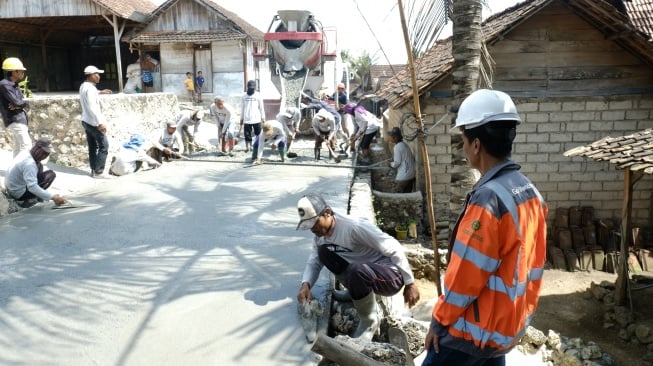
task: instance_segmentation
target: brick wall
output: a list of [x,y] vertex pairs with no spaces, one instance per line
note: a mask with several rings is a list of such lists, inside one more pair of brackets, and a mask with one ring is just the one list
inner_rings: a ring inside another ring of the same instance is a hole
[[[607,136],[616,137],[653,127],[653,96],[636,96],[534,98],[513,98],[524,122],[518,126],[512,159],[522,166],[521,171],[531,179],[541,192],[549,205],[552,214],[557,207],[594,206],[596,218],[620,218],[624,187],[624,174],[612,164],[575,157],[564,157],[564,152],[575,147],[588,144]],[[425,127],[429,131],[426,140],[431,172],[431,187],[433,192],[436,221],[453,221],[459,213],[459,202],[450,202],[453,193],[461,189],[451,184],[452,176],[466,174],[452,165],[451,146],[451,116],[446,117],[438,126],[429,130],[450,108],[451,99],[430,99],[422,102]],[[650,212],[653,208],[653,175],[645,175],[634,187],[632,216],[634,224],[647,225],[651,222]],[[412,106],[404,110],[389,110],[385,128],[389,131]],[[423,176],[419,146],[415,141],[410,144],[418,160],[418,166]],[[424,179],[419,179],[418,188],[423,191]],[[441,231],[447,230],[442,222],[438,226]],[[549,222],[554,218],[550,213]]]

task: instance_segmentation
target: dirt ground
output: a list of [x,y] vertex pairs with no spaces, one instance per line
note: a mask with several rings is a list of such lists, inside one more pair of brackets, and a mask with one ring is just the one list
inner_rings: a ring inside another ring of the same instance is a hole
[[[590,296],[588,290],[592,282],[599,283],[606,281],[615,283],[616,275],[600,271],[582,272],[570,272],[550,269],[545,271],[542,291],[537,311],[532,323],[534,327],[546,333],[551,329],[566,337],[573,338],[581,338],[585,343],[592,341],[598,344],[603,351],[611,355],[615,361],[615,365],[641,366],[648,365],[641,360],[646,353],[646,346],[623,341],[618,335],[617,327],[605,329],[603,315],[606,310],[604,305]],[[632,291],[633,305],[636,321],[652,325],[653,318],[653,289]],[[428,301],[435,293],[435,287],[432,281],[418,280],[422,301]]]

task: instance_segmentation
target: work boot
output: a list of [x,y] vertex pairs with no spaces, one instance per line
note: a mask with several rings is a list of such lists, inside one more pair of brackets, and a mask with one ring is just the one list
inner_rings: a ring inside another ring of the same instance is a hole
[[320,160],[320,150],[322,149],[318,148],[314,148],[314,153],[316,162],[318,160]]
[[285,161],[286,151],[284,148],[279,148],[279,154],[281,158],[281,162],[284,162]]
[[[344,286],[345,280],[345,276],[341,274],[342,275],[335,275],[336,281],[342,286],[343,290],[340,290],[334,289],[332,293],[333,293],[333,298],[338,301],[341,302],[351,302],[352,298],[350,293],[348,289]],[[340,286],[336,286],[337,289]]]
[[252,161],[256,160],[257,158],[258,149],[257,148],[253,148],[252,151]]
[[246,141],[245,146],[246,144],[246,149],[245,151],[246,153],[250,151],[251,146],[251,142]]
[[352,338],[360,338],[368,343],[372,341],[372,339],[379,327],[380,323],[378,317],[378,313],[375,295],[373,291],[369,294],[360,300],[353,300],[353,304],[357,311],[360,320],[356,329],[352,335]]
[[338,301],[341,302],[352,302],[353,300],[349,291],[346,287],[345,289],[341,290],[333,290],[333,298]]

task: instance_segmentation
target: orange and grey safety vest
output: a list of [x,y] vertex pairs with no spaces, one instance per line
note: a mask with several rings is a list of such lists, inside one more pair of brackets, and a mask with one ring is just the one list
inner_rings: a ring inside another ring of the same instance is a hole
[[537,306],[546,256],[546,217],[548,208],[538,190],[519,170],[520,166],[512,161],[506,161],[487,172],[468,195],[461,214],[455,226],[450,244],[450,259],[444,280],[444,291],[433,311],[432,329],[439,337],[439,345],[463,351],[477,357],[495,357],[508,352],[519,340],[525,331]]

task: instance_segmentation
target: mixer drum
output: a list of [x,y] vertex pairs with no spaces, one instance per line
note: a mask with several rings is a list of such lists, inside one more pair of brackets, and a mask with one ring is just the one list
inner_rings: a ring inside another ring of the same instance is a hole
[[265,37],[273,51],[276,61],[283,66],[283,72],[299,71],[305,68],[310,69],[320,64],[321,60],[322,32],[321,25],[313,19],[313,15],[309,11],[297,10],[281,10],[277,12],[281,21],[273,33],[267,33]]

